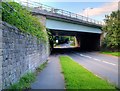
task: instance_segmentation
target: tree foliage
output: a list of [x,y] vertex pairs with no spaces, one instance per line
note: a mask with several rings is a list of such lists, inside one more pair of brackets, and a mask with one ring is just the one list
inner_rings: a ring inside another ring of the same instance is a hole
[[111,15],[107,15],[104,17],[106,17],[105,21],[105,25],[103,27],[103,32],[106,33],[107,33],[103,41],[103,46],[109,49],[117,50],[120,44],[120,21],[119,14],[120,16],[120,11],[118,10],[119,11],[115,11],[110,14]]

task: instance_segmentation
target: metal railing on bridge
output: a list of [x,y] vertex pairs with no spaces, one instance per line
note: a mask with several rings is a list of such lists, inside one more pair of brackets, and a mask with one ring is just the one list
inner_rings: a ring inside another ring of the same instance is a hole
[[70,12],[65,10],[54,8],[50,6],[42,4],[38,2],[34,2],[29,0],[30,1],[26,2],[22,1],[22,2],[18,0],[14,0],[14,1],[19,3],[29,10],[30,12],[31,10],[31,12],[35,10],[40,11],[44,11],[50,13],[59,15],[64,16],[67,18],[72,18],[82,21],[89,23],[95,24],[98,25],[102,25],[100,26],[104,25],[104,23],[100,21],[95,20],[88,17],[83,16],[75,13]]

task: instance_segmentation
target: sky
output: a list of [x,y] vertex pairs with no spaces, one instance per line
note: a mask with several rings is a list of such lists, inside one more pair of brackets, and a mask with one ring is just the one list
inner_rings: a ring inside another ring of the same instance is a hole
[[[96,20],[103,21],[105,19],[105,15],[109,15],[112,11],[116,11],[118,8],[118,1],[120,0],[28,0],[28,2],[39,2],[46,5],[56,8],[65,10],[75,13],[85,16],[87,16],[91,18]],[[26,0],[19,0],[23,2],[24,1]]]

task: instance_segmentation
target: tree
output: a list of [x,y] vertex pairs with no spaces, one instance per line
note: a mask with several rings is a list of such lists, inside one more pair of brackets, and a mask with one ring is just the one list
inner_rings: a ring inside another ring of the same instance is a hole
[[107,33],[104,39],[103,38],[103,43],[104,47],[109,48],[107,49],[117,50],[119,48],[120,42],[120,20],[119,15],[120,17],[120,11],[118,10],[119,11],[115,11],[110,14],[111,15],[106,15],[105,18],[106,18],[105,21],[105,25],[103,27],[103,32],[106,33]]

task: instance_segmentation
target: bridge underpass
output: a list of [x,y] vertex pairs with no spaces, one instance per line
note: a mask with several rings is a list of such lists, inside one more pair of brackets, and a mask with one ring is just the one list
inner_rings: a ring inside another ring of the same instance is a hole
[[[77,62],[89,70],[93,73],[111,82],[118,84],[118,67],[117,69],[118,62],[117,58],[115,58],[108,56],[102,55],[98,53],[94,52],[75,52],[72,50],[83,51],[87,50],[91,51],[95,50],[99,50],[100,46],[100,38],[101,32],[102,34],[101,28],[103,24],[100,22],[90,18],[73,13],[72,13],[68,11],[57,9],[41,4],[34,3],[36,4],[35,5],[30,5],[35,7],[31,11],[33,15],[34,15],[41,19],[40,21],[44,24],[46,28],[47,28],[51,31],[53,35],[64,36],[76,36],[78,47],[73,49],[69,49],[55,50],[56,53],[54,57],[57,57],[57,52],[58,54],[61,52],[65,54],[66,55],[65,53],[68,52],[67,55],[71,57]],[[49,81],[51,85],[51,83],[53,80],[52,81],[46,80]],[[51,71],[47,72],[50,73],[50,72]],[[55,60],[57,63],[56,59]],[[48,86],[48,81],[47,84]],[[50,63],[52,63],[51,61]],[[54,87],[56,87],[55,85]]]
[[40,18],[40,22],[42,22],[45,27],[50,30],[53,35],[56,36],[56,35],[59,36],[75,36],[76,38],[76,43],[78,49],[82,51],[82,50],[85,51],[83,50],[90,51],[99,50],[100,46],[100,36],[102,32],[101,28],[103,24],[102,23],[102,22],[97,21],[93,19],[83,16],[67,11],[59,9],[56,9],[52,7],[43,5],[39,5],[39,7],[36,7],[31,10],[33,11],[31,11],[34,16],[38,17],[39,20]]
[[95,50],[99,50],[100,46],[100,36],[102,32],[101,28],[103,24],[103,23],[93,19],[83,16],[67,11],[59,9],[58,9],[41,4],[37,3],[30,5],[34,7],[35,8],[31,9],[32,14],[36,16],[42,20],[40,20],[43,24],[43,25],[51,31],[53,35],[64,36],[76,36],[78,47],[73,49],[65,49],[59,50],[59,49],[54,52],[56,52],[55,57],[57,57],[57,52],[58,54],[61,52],[67,55],[64,53],[69,52],[66,54],[73,58],[76,62],[78,62],[92,72],[101,77],[107,79],[111,82],[116,82],[114,83],[118,84],[118,69],[116,65],[118,65],[118,63],[117,58],[113,58],[109,56],[104,56],[98,53],[90,52],[91,53],[83,52],[73,52],[73,50],[82,51],[92,50],[91,51]]
[[85,25],[81,23],[80,24],[73,22],[72,22],[68,20],[68,21],[52,19],[47,18],[46,21],[46,25],[45,25],[50,31],[54,36],[75,36],[76,40],[76,48],[73,48],[80,51],[95,51],[100,49],[100,40],[101,32],[102,34],[101,28],[100,26],[92,25],[87,24]]
[[[99,50],[100,46],[100,34],[94,33],[79,32],[73,31],[58,30],[49,29],[49,30],[52,34],[54,36],[74,36],[75,38],[75,47],[66,49],[65,47],[65,49],[61,48],[61,50],[66,50],[71,49],[79,51],[94,51]],[[60,49],[56,49],[59,50],[60,52]]]

